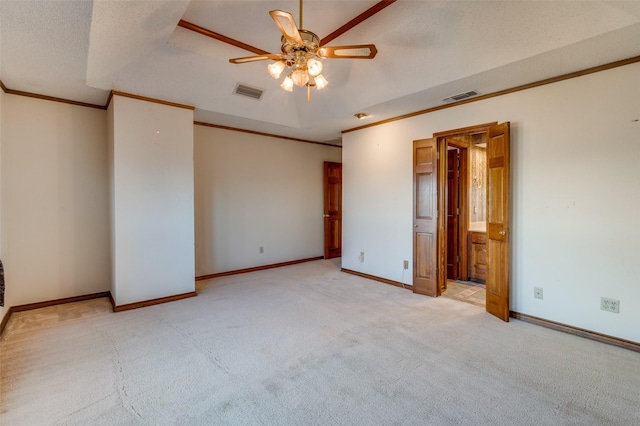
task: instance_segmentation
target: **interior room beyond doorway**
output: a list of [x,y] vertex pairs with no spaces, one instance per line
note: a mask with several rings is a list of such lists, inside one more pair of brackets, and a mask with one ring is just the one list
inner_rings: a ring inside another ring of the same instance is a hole
[[486,132],[471,134],[460,134],[446,138],[447,150],[447,193],[445,198],[447,205],[445,210],[447,214],[446,227],[447,245],[447,284],[442,296],[484,307],[486,303],[486,290],[485,286],[486,274]]

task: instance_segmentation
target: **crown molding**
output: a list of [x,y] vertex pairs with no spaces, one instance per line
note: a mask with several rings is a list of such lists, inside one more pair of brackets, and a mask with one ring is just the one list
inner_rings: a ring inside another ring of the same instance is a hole
[[22,96],[51,101],[92,108],[105,110],[106,106],[82,102],[61,98],[38,94],[36,93],[15,90],[8,88],[0,81],[0,88],[7,94]]
[[410,113],[368,124],[348,129],[342,131],[342,134],[352,132],[401,120],[445,109],[451,108],[470,103],[484,100],[517,92],[582,76],[640,62],[640,55],[634,57],[617,61],[554,77],[538,81],[491,93],[445,105],[441,105]]
[[232,127],[213,124],[198,121],[194,121],[194,124],[202,126],[215,128],[232,131],[245,133],[257,135],[262,136],[271,137],[288,140],[307,143],[327,146],[339,148],[342,148],[342,146],[321,142],[291,137],[268,133],[255,131]]
[[217,40],[248,51],[253,53],[257,55],[265,55],[270,53],[263,50],[239,41],[215,32],[187,21],[181,20],[178,22],[178,26],[186,29]]
[[341,35],[345,33],[359,24],[368,19],[385,8],[396,2],[398,0],[384,0],[379,2],[359,15],[342,26],[325,37],[321,39],[320,46],[323,46],[330,42]]
[[107,109],[114,95],[150,102],[175,107],[191,110],[195,110],[195,107],[193,106],[171,102],[153,98],[122,92],[111,90],[110,94],[104,109]]

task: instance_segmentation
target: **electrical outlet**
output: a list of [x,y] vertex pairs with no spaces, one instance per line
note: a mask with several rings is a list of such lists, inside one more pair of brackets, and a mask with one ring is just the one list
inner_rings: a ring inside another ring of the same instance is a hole
[[539,299],[543,299],[543,288],[541,287],[534,287],[534,298]]
[[620,302],[619,300],[602,297],[601,298],[601,310],[607,311],[615,313],[619,313],[620,311]]
[[259,253],[262,254],[264,253],[264,247],[260,246],[262,247],[259,247]]
[[404,260],[403,263],[403,268],[404,270],[408,270],[409,264],[408,260]]
[[360,262],[364,262],[365,253],[362,251],[361,253],[360,251],[360,255],[359,258]]

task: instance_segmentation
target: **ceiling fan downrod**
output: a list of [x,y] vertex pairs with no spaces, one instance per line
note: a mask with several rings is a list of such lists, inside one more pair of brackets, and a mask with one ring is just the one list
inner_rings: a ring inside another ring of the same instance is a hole
[[299,28],[301,29],[305,28],[303,26],[303,0],[300,0],[299,3]]

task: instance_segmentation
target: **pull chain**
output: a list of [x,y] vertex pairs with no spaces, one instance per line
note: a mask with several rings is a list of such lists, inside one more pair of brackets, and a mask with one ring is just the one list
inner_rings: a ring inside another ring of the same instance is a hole
[[302,29],[303,29],[303,0],[300,0],[299,3],[299,10],[300,14],[299,19],[299,28]]

